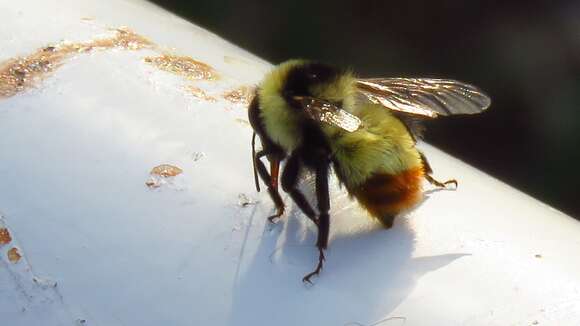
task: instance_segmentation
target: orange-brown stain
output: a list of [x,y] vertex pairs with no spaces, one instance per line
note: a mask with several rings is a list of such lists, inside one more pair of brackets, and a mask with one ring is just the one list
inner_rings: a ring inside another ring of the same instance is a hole
[[145,183],[146,186],[150,188],[156,188],[160,187],[163,183],[162,178],[167,178],[176,176],[182,173],[183,170],[176,166],[171,165],[167,164],[163,164],[153,168],[150,172],[151,177]]
[[5,98],[10,97],[33,87],[45,79],[63,64],[65,60],[79,54],[90,52],[96,50],[118,49],[131,50],[137,50],[145,48],[153,48],[156,46],[150,41],[143,37],[126,28],[117,28],[113,37],[97,39],[91,41],[75,43],[63,42],[53,45],[46,46],[27,56],[23,57],[12,58],[0,63],[0,98]]
[[162,70],[178,75],[182,76],[190,80],[214,80],[218,78],[218,74],[211,66],[187,56],[181,56],[169,54],[162,54],[164,55],[153,57],[148,57],[144,58],[144,61]]
[[152,175],[156,175],[164,177],[170,177],[175,176],[180,174],[184,171],[183,170],[176,166],[171,165],[167,164],[163,164],[153,168],[150,173]]
[[22,257],[18,250],[18,248],[14,247],[7,251],[7,256],[10,262],[15,263],[17,263]]
[[12,240],[11,236],[7,228],[0,228],[0,245],[4,245],[10,243]]
[[233,103],[238,104],[249,104],[253,98],[254,94],[254,88],[249,86],[243,86],[236,89],[227,92],[223,94],[223,98]]

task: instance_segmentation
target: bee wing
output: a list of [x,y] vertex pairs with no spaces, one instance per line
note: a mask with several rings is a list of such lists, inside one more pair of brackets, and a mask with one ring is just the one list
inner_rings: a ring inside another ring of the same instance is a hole
[[358,117],[350,113],[327,101],[321,100],[316,98],[304,96],[295,96],[293,99],[299,102],[310,119],[329,124],[337,127],[349,132],[353,132],[359,129],[362,123]]
[[474,114],[482,112],[490,106],[491,102],[490,98],[479,89],[472,85],[453,80],[445,79],[415,78],[376,78],[374,79],[361,79],[357,80],[358,91],[367,98],[370,102],[382,105],[390,109],[416,115],[434,118],[440,115]]

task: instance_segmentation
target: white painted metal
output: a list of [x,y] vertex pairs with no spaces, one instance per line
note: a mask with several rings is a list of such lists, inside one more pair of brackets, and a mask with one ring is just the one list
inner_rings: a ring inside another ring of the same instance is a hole
[[[7,227],[13,238],[11,243],[0,247],[0,325],[177,325],[580,325],[580,223],[429,146],[422,145],[439,178],[459,178],[459,190],[430,193],[428,200],[415,211],[398,219],[393,230],[379,229],[334,183],[333,188],[331,242],[324,271],[312,287],[304,287],[300,278],[314,267],[317,255],[314,245],[315,229],[295,208],[277,226],[268,225],[264,218],[274,210],[266,194],[255,194],[250,157],[250,134],[244,106],[220,98],[215,102],[197,100],[182,89],[191,84],[215,95],[259,80],[270,65],[211,34],[148,3],[139,1],[71,0],[52,1],[0,0],[0,61],[29,54],[46,45],[64,40],[84,41],[112,33],[107,29],[126,26],[173,53],[189,56],[213,66],[223,78],[216,81],[189,81],[145,64],[142,59],[162,50],[104,51],[74,56],[35,88],[0,101],[0,228]],[[177,165],[185,172],[153,191],[144,185],[152,167],[165,163]],[[7,259],[7,250],[15,245],[24,257],[16,264]],[[259,201],[243,207],[239,200]]]

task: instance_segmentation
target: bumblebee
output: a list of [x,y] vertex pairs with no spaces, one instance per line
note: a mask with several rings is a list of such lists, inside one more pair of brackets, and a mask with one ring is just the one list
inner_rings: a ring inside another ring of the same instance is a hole
[[[439,188],[458,183],[454,180],[440,182],[432,177],[432,170],[424,155],[415,147],[419,132],[414,121],[451,115],[479,113],[488,108],[491,102],[489,97],[476,87],[455,80],[420,78],[391,78],[359,79],[351,71],[316,62],[303,60],[291,60],[281,64],[268,73],[258,87],[248,110],[249,120],[254,131],[252,139],[252,155],[256,188],[260,192],[258,174],[266,185],[268,192],[276,207],[276,213],[268,218],[272,222],[283,215],[285,206],[278,188],[281,161],[285,163],[280,178],[282,188],[306,216],[317,226],[318,234],[316,245],[319,251],[319,259],[315,270],[304,276],[303,281],[308,282],[321,271],[328,242],[330,221],[330,199],[328,182],[331,166],[340,183],[371,215],[379,220],[385,228],[390,228],[398,214],[415,206],[422,198],[422,183],[424,179]],[[297,186],[300,176],[305,170],[315,175],[316,211]],[[262,149],[256,153],[255,146],[256,134],[261,141]],[[264,156],[270,162],[270,172],[262,160]]]

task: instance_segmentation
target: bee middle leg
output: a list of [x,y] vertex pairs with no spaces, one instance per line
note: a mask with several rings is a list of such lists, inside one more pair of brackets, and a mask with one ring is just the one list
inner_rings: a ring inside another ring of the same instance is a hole
[[328,181],[329,167],[329,162],[320,162],[316,169],[316,191],[319,213],[318,224],[317,222],[318,232],[317,247],[319,251],[319,261],[314,271],[304,276],[303,282],[312,283],[310,280],[313,276],[318,275],[322,269],[324,260],[325,260],[324,251],[327,247],[329,235],[329,226],[330,220],[329,215],[330,205]]
[[282,177],[281,182],[283,190],[288,193],[293,200],[303,213],[316,224],[318,224],[315,212],[303,193],[297,188],[299,174],[301,167],[301,163],[298,155],[295,151],[288,159],[282,173]]
[[448,186],[446,185],[454,184],[454,187],[457,188],[458,184],[457,180],[453,179],[448,180],[443,182],[441,182],[433,178],[431,174],[433,173],[433,171],[427,159],[424,154],[420,152],[421,159],[425,173],[425,179],[431,184],[441,188],[445,188]]

